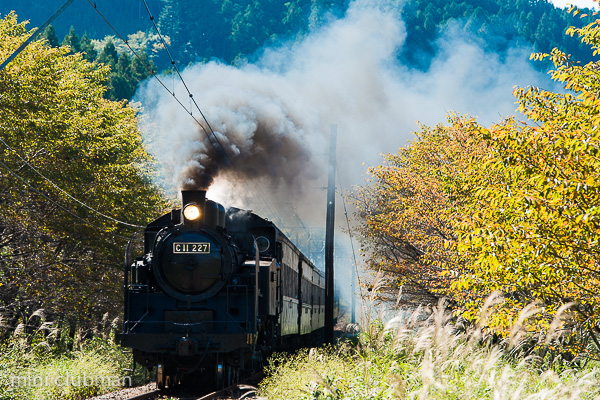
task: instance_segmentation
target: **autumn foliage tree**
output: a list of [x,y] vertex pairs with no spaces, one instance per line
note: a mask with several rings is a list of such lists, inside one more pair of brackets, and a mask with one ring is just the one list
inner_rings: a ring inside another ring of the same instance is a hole
[[359,228],[363,242],[363,251],[369,261],[370,269],[382,272],[389,278],[387,288],[382,294],[393,297],[401,286],[406,299],[420,300],[418,294],[432,296],[441,296],[457,276],[461,263],[455,248],[457,241],[457,228],[463,206],[470,198],[469,192],[473,174],[478,172],[469,167],[472,159],[480,159],[486,151],[486,145],[479,140],[478,134],[482,129],[473,118],[451,115],[448,119],[449,126],[439,125],[433,128],[422,126],[415,140],[395,154],[385,155],[385,164],[370,169],[371,182],[357,192],[358,217],[362,222]]
[[[148,157],[143,149],[136,122],[135,111],[124,102],[113,102],[103,98],[108,69],[91,64],[78,53],[71,53],[68,47],[50,47],[44,40],[32,43],[0,72],[0,314],[6,319],[17,318],[40,307],[45,308],[48,315],[66,320],[92,323],[108,311],[113,316],[118,315],[121,303],[122,255],[128,237],[164,208],[163,202],[140,168],[148,165]],[[30,34],[24,23],[19,23],[15,14],[10,14],[0,21],[0,59],[5,60]]]
[[[476,125],[473,121],[452,117],[449,126],[423,127],[416,140],[397,154],[386,156],[388,164],[372,169],[374,182],[359,193],[368,194],[359,198],[362,231],[372,268],[389,271],[400,282],[415,282],[425,289],[451,298],[459,315],[475,321],[486,299],[495,292],[501,296],[492,305],[493,312],[486,324],[495,333],[507,335],[523,309],[533,311],[524,326],[531,331],[546,334],[557,314],[561,314],[560,344],[574,353],[600,354],[600,265],[598,259],[600,246],[600,61],[580,65],[555,48],[551,54],[534,54],[532,58],[554,62],[552,78],[565,86],[565,93],[556,93],[534,87],[515,89],[520,111],[530,119],[523,123],[511,117],[487,129]],[[578,36],[598,54],[600,49],[600,20],[581,28],[571,28],[567,33]]]
[[[480,293],[467,307],[471,314],[482,302],[481,297],[497,290],[505,295],[502,302],[496,305],[496,313],[491,325],[505,331],[525,304],[535,302],[539,308],[531,329],[544,331],[560,307],[572,304],[565,324],[580,340],[569,342],[575,352],[583,351],[585,343],[592,342],[600,349],[597,337],[600,332],[600,265],[598,259],[600,252],[600,178],[600,63],[596,61],[581,66],[573,62],[562,52],[554,48],[551,54],[533,54],[534,59],[550,59],[554,64],[553,79],[564,84],[567,93],[555,93],[533,87],[515,90],[521,111],[536,125],[520,123],[512,119],[495,126],[482,137],[492,150],[483,168],[496,171],[498,179],[479,188],[471,206],[465,210],[468,217],[462,226],[459,248],[469,259],[468,273],[461,276],[454,287]],[[598,54],[600,42],[600,21],[596,21],[583,28],[568,30],[571,35],[576,34]]]

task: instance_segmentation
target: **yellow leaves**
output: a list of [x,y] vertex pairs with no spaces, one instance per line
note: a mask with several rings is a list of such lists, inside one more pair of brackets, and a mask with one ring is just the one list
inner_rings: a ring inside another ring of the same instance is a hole
[[[397,271],[424,284],[429,290],[452,297],[462,308],[464,318],[475,318],[487,295],[496,290],[507,295],[503,301],[495,305],[489,324],[495,332],[508,335],[508,327],[528,303],[537,302],[542,310],[527,322],[527,329],[547,330],[561,303],[577,302],[581,315],[572,315],[568,323],[568,329],[584,329],[587,324],[600,322],[600,300],[597,255],[600,251],[600,184],[598,176],[600,169],[600,80],[596,65],[577,66],[565,53],[555,49],[549,54],[538,53],[531,56],[535,60],[551,59],[556,68],[552,73],[553,78],[565,85],[567,93],[556,93],[535,87],[515,88],[514,94],[522,111],[537,124],[508,119],[488,129],[478,126],[473,119],[451,115],[446,126],[422,127],[415,140],[397,154],[385,156],[386,164],[370,170],[373,180],[358,205],[363,219],[362,234],[376,243],[374,265],[395,267]],[[600,24],[592,24],[582,29],[571,28],[568,32],[590,42],[600,36]]]
[[[148,158],[142,148],[134,109],[102,99],[103,81],[109,71],[105,68],[97,69],[78,55],[66,55],[66,49],[52,49],[36,41],[0,75],[0,94],[4,106],[0,110],[0,137],[17,151],[0,152],[3,162],[15,167],[33,188],[26,187],[11,176],[0,174],[1,186],[6,189],[3,199],[6,211],[2,213],[2,224],[24,235],[14,246],[15,253],[27,255],[28,266],[14,276],[19,282],[19,297],[33,301],[48,302],[51,308],[63,307],[74,313],[80,312],[72,305],[95,301],[105,307],[118,304],[118,297],[109,302],[102,296],[118,287],[105,287],[119,282],[118,266],[121,262],[122,244],[111,233],[129,235],[124,228],[75,202],[71,195],[109,216],[132,223],[142,222],[150,215],[155,215],[163,202],[136,166],[147,164]],[[7,17],[0,22],[0,53],[5,54],[21,42],[16,36],[28,33],[17,25],[16,18]],[[18,154],[51,181],[44,179],[19,158]],[[81,266],[93,263],[102,267],[89,271]],[[59,204],[84,220],[77,219],[55,205]],[[34,189],[48,195],[56,204],[36,194]],[[86,221],[98,228],[87,226]],[[88,294],[86,301],[80,296]]]
[[[596,254],[600,237],[600,223],[597,219],[600,200],[597,173],[600,167],[598,156],[600,133],[597,129],[589,129],[600,105],[597,93],[597,77],[595,66],[571,67],[567,56],[556,50],[550,55],[558,68],[554,77],[579,94],[558,94],[535,88],[515,89],[514,93],[527,115],[545,123],[537,127],[518,126],[510,120],[495,126],[490,137],[485,137],[493,154],[486,164],[489,170],[495,170],[496,183],[478,179],[474,192],[475,204],[468,225],[461,225],[459,248],[463,250],[467,261],[463,275],[453,288],[463,291],[475,284],[491,289],[496,288],[512,294],[512,303],[503,305],[493,323],[499,330],[512,319],[506,317],[532,300],[542,301],[546,308],[547,319],[556,311],[554,304],[574,299],[590,318],[600,319],[597,309],[600,297],[597,293],[595,279],[590,279],[590,271],[597,271]],[[471,296],[480,300],[465,304],[468,313],[473,314],[473,307],[481,305],[482,298],[472,291]],[[577,33],[590,37],[598,33],[595,27],[596,32],[571,29],[570,33]],[[542,326],[543,318],[539,316],[535,326]],[[543,59],[545,55],[533,55],[531,59]],[[580,327],[581,321],[571,320],[572,324]]]
[[531,54],[529,59],[532,60],[539,61],[550,56],[550,54],[538,52],[539,53],[533,53]]
[[362,189],[359,204],[359,214],[363,220],[362,235],[370,239],[369,250],[374,255],[373,267],[385,264],[387,269],[396,264],[398,258],[402,259],[398,272],[407,278],[418,281],[433,291],[444,294],[448,293],[450,283],[459,276],[460,256],[456,247],[455,225],[460,219],[460,203],[470,190],[467,184],[472,173],[480,174],[479,164],[474,161],[486,153],[477,137],[489,133],[475,123],[474,119],[450,115],[448,126],[439,125],[433,128],[422,126],[417,139],[396,154],[384,156],[387,164],[369,169],[373,177],[371,186]]

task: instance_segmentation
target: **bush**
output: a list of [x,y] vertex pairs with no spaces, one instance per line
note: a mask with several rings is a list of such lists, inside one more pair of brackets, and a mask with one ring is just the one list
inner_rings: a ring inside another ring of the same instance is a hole
[[489,337],[483,337],[480,328],[460,333],[458,325],[450,323],[442,307],[438,307],[423,321],[423,310],[396,317],[384,324],[380,321],[371,322],[361,334],[357,346],[342,342],[335,347],[302,351],[294,356],[276,355],[267,370],[268,376],[260,385],[261,395],[271,399],[299,400],[334,399],[458,399],[468,398],[499,399],[590,399],[600,397],[600,365],[592,363],[579,370],[564,368],[563,364],[556,368],[542,368],[543,360],[533,356],[516,358],[520,336],[518,326],[509,340],[493,345]]
[[120,388],[125,385],[139,382],[139,377],[123,376],[123,369],[131,365],[131,356],[123,353],[121,347],[114,343],[114,334],[108,335],[104,338],[96,337],[82,341],[70,337],[68,329],[60,329],[48,323],[44,323],[32,333],[27,333],[27,325],[22,324],[15,330],[10,338],[0,345],[0,400],[41,399],[83,399]]

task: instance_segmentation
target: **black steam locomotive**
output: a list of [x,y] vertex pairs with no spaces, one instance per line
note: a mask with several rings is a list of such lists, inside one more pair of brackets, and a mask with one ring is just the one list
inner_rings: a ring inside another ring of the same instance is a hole
[[156,368],[156,381],[159,388],[173,386],[188,376],[203,379],[212,386],[221,387],[234,382],[241,376],[258,368],[270,353],[323,343],[325,301],[324,276],[274,224],[248,211],[231,208],[226,212],[223,206],[205,198],[205,191],[182,191],[182,210],[175,210],[150,223],[144,231],[144,255],[133,260],[127,255],[125,265],[125,293],[124,324],[121,339],[122,345],[133,349],[134,361],[150,369]]

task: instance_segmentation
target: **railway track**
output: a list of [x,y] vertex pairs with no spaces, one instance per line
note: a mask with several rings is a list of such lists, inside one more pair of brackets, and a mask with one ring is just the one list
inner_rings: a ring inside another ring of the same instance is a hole
[[126,400],[143,400],[154,399],[158,399],[161,394],[161,390],[154,390],[131,397],[126,398]]
[[166,398],[175,400],[224,400],[249,399],[256,398],[251,395],[257,391],[256,387],[242,384],[236,384],[224,389],[200,396],[200,397],[185,392],[180,394],[158,390],[154,390],[126,398],[126,400],[157,400]]
[[188,388],[184,388],[173,390],[158,390],[154,384],[146,385],[142,387],[127,389],[95,397],[88,400],[161,400],[165,399],[174,400],[224,400],[253,399],[257,389],[255,385],[263,378],[264,374],[258,373],[247,378],[240,382],[223,389],[208,394],[204,393],[200,394],[195,390]]

